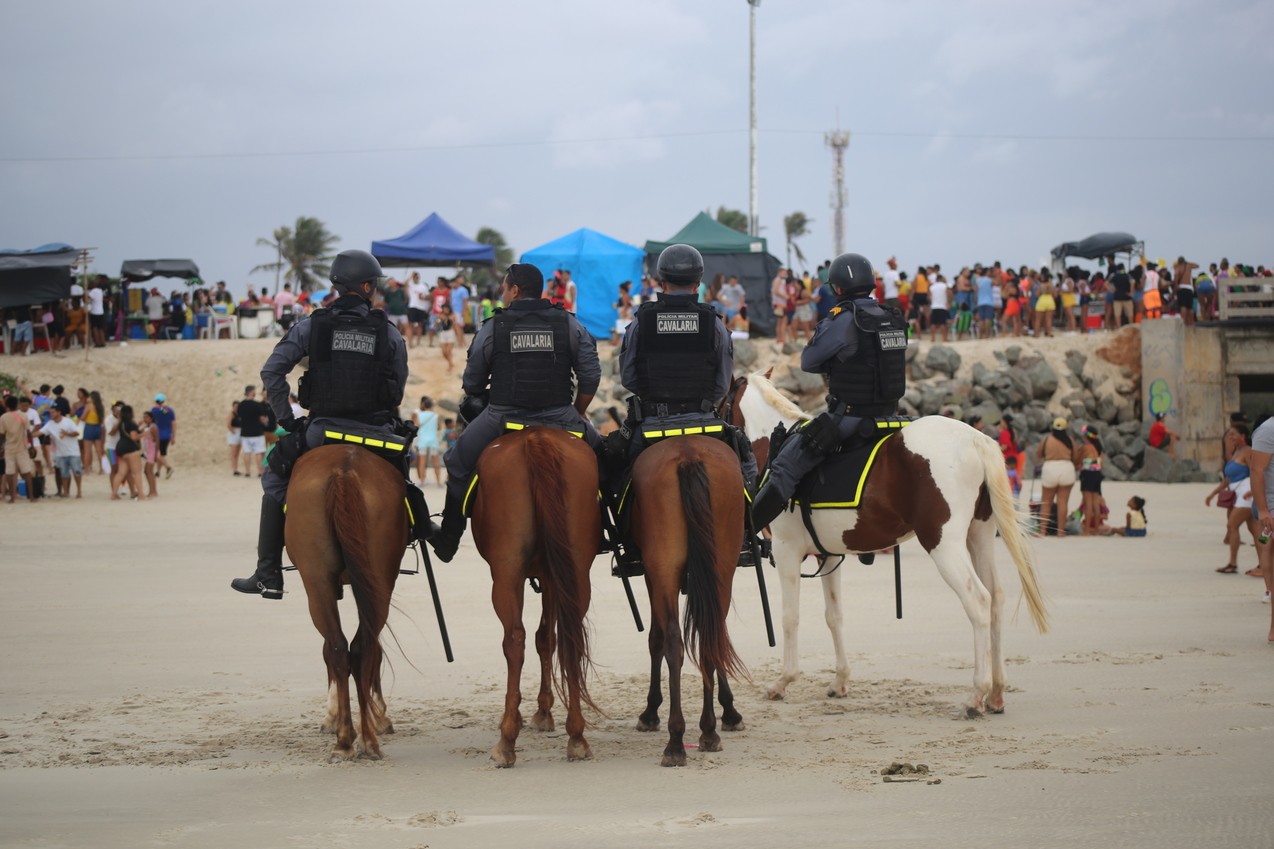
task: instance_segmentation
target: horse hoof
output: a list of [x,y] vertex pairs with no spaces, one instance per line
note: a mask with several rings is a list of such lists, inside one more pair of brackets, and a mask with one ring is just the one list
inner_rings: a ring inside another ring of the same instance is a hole
[[352,760],[358,755],[352,747],[342,748],[338,746],[333,748],[329,756],[329,763],[338,763],[347,762]]
[[827,695],[830,698],[846,698],[848,695],[848,687],[837,687],[833,686],[828,688]]
[[491,760],[494,766],[501,769],[513,767],[516,761],[516,755],[512,753],[506,755],[498,750],[494,750],[491,755]]
[[320,726],[320,733],[335,734],[338,730],[338,724],[334,721],[324,721]]
[[542,715],[538,713],[532,717],[530,725],[534,730],[544,732],[550,732],[555,730],[555,724],[551,714],[546,714]]
[[786,693],[782,690],[777,688],[770,688],[767,692],[767,699],[774,701],[779,701],[784,699]]
[[661,767],[682,767],[686,765],[686,756],[684,751],[678,753],[665,753],[661,760]]
[[382,760],[383,756],[379,749],[366,748],[361,750],[357,755],[361,759],[376,761]]
[[659,719],[649,720],[639,718],[635,729],[641,732],[650,732],[659,730],[660,724]]
[[982,717],[982,712],[976,707],[967,706],[965,711],[966,719],[978,719]]
[[720,752],[722,749],[721,743],[719,738],[713,739],[709,739],[701,737],[699,743],[699,748],[701,752]]
[[586,742],[579,746],[568,745],[567,758],[568,762],[572,762],[591,759],[592,756],[591,749]]
[[988,707],[987,712],[988,714],[999,715],[1003,714],[1005,711],[1004,705],[1001,705],[997,707]]
[[383,735],[396,733],[392,722],[386,720],[384,726],[377,729],[378,733]]

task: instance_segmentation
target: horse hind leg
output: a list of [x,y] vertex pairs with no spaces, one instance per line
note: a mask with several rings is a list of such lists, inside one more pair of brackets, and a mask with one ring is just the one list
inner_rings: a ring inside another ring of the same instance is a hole
[[744,730],[746,726],[741,715],[736,709],[732,690],[728,682],[728,677],[722,672],[718,670],[716,674],[719,702],[722,708],[721,723],[721,730],[729,732]]
[[663,701],[662,684],[663,651],[665,636],[662,619],[653,615],[654,607],[652,602],[652,612],[648,642],[648,647],[651,665],[646,707],[639,717],[635,729],[642,732],[657,731],[660,727],[659,710]]
[[[349,646],[343,635],[338,632],[336,637],[325,640],[323,654],[329,673],[329,687],[334,693],[329,692],[329,719],[337,737],[329,758],[333,762],[353,759],[357,755],[354,748],[355,736],[351,715],[349,685],[351,668]],[[335,718],[330,716],[333,700],[335,704]]]
[[375,673],[379,669],[382,659],[382,650],[379,643],[379,627],[374,630],[365,623],[361,623],[351,651],[352,671],[355,679],[360,712],[360,735],[358,741],[358,756],[373,760],[379,760],[383,757],[379,745],[378,730],[386,720],[383,713],[383,701],[377,698],[373,684]]
[[543,605],[540,622],[535,635],[535,644],[540,663],[540,686],[537,701],[537,709],[530,722],[531,727],[537,731],[548,732],[555,730],[555,725],[552,714],[554,699],[552,683],[552,672],[553,654],[555,650],[555,632],[549,621],[549,612],[552,600],[549,594],[555,590],[546,584],[543,588],[541,601]]
[[500,726],[501,737],[491,753],[491,759],[498,768],[513,767],[516,761],[516,742],[522,725],[520,680],[525,658],[525,629],[522,623],[525,587],[520,566],[500,568],[492,561],[492,574],[497,578],[492,590],[493,607],[504,629],[503,650],[507,667],[506,693],[504,710]]
[[991,688],[986,701],[986,708],[989,713],[999,714],[1004,712],[1004,693],[1006,685],[1006,674],[1001,637],[1002,633],[1004,594],[996,573],[994,544],[995,532],[993,522],[975,520],[971,525],[968,537],[968,546],[976,574],[989,592],[991,600],[989,642],[990,646]]
[[990,654],[991,594],[976,574],[970,554],[962,534],[950,532],[959,526],[954,517],[943,529],[942,542],[930,552],[943,578],[959,597],[972,626],[974,639],[974,692],[965,706],[967,717],[972,718],[981,717],[992,688]]
[[[684,658],[684,645],[680,624],[677,620],[677,608],[674,604],[669,618],[665,625],[664,658],[668,666],[669,695],[668,740],[661,761],[661,766],[668,767],[684,766],[687,760],[684,744],[685,722],[682,708],[681,675]],[[710,710],[710,696],[708,702]]]

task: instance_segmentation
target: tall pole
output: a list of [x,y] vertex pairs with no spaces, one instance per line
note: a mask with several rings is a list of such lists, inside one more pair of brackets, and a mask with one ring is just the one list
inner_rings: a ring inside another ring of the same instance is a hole
[[759,236],[758,195],[757,132],[756,84],[756,10],[762,0],[748,0],[750,11],[750,36],[749,43],[750,71],[750,173],[749,210],[749,234],[754,237]]
[[834,210],[833,240],[834,255],[844,254],[845,244],[844,208],[846,204],[846,194],[844,186],[844,169],[843,165],[844,153],[849,144],[851,134],[847,131],[843,131],[839,129],[825,134],[825,143],[833,150],[833,187],[831,195],[831,205]]

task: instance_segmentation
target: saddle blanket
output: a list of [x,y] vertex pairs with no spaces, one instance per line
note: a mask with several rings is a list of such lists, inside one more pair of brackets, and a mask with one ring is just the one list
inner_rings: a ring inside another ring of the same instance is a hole
[[856,435],[852,440],[843,444],[799,482],[792,501],[809,509],[846,509],[859,507],[865,485],[879,451],[887,440],[914,419],[900,417],[875,419],[876,433],[874,437],[865,439]]

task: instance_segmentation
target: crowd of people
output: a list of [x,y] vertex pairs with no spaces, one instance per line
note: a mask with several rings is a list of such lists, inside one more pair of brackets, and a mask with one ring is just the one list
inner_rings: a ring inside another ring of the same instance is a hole
[[[107,407],[100,392],[79,387],[74,400],[68,397],[63,386],[43,384],[34,391],[19,382],[16,391],[3,393],[4,412],[0,416],[0,440],[3,444],[3,461],[0,465],[0,500],[13,504],[21,498],[34,503],[46,498],[82,498],[85,477],[106,477],[111,500],[120,500],[126,493],[133,501],[159,497],[158,481],[172,477],[173,469],[168,456],[177,435],[176,415],[163,393],[156,394],[153,406],[139,412],[131,405],[117,399]],[[47,479],[52,476],[51,491]]]

